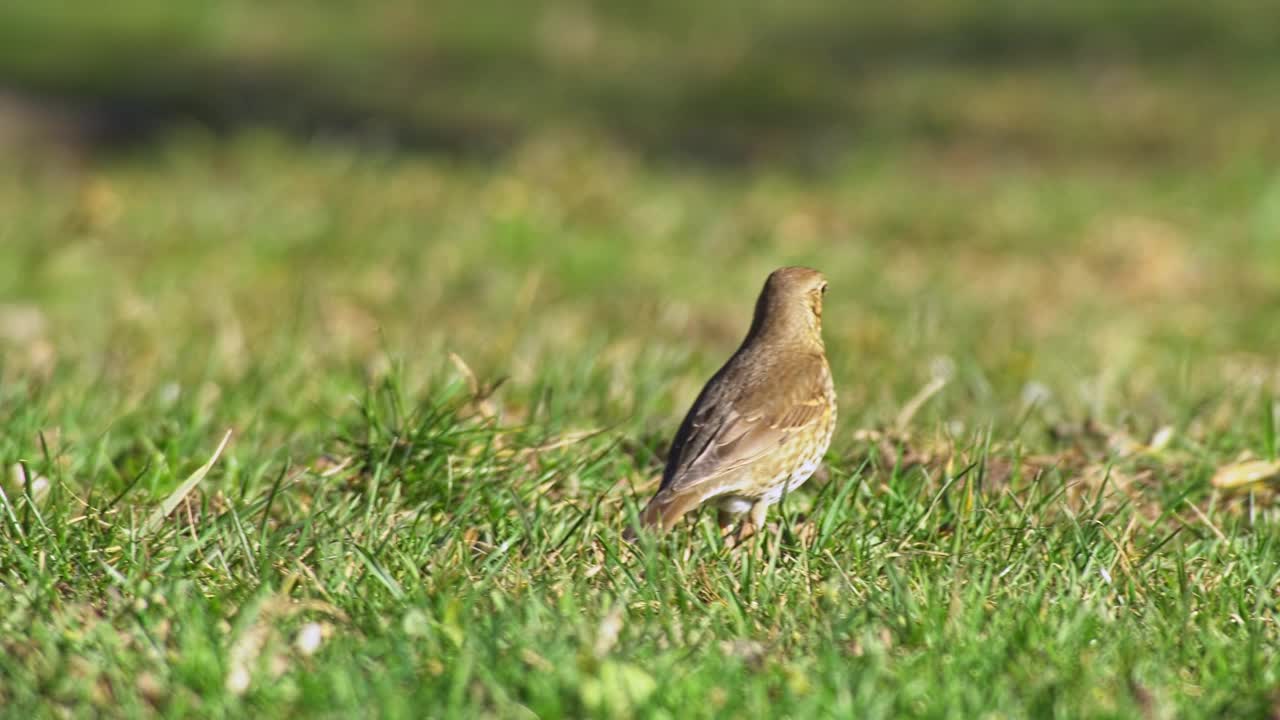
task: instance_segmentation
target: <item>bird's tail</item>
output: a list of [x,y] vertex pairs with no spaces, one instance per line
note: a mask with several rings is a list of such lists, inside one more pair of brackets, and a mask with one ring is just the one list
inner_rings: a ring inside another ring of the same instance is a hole
[[[686,514],[698,505],[698,498],[664,491],[660,491],[649,502],[641,513],[640,526],[645,528],[656,527],[663,531],[669,530],[673,526]],[[624,538],[629,541],[634,540],[637,535],[636,528],[628,528],[624,534]]]

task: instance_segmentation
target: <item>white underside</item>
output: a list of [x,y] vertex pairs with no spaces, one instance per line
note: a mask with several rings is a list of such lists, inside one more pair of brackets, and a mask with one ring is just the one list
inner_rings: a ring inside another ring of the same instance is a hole
[[716,504],[719,509],[731,515],[740,515],[748,512],[754,503],[753,500],[739,496],[733,495],[727,495],[717,499]]
[[[748,512],[756,502],[763,501],[767,507],[777,503],[782,499],[784,491],[783,486],[779,484],[771,488],[758,498],[747,497],[731,493],[708,499],[713,500],[718,509],[732,515],[740,515]],[[797,489],[813,475],[822,460],[820,456],[812,461],[804,464],[793,473],[786,484],[786,493],[792,492]]]

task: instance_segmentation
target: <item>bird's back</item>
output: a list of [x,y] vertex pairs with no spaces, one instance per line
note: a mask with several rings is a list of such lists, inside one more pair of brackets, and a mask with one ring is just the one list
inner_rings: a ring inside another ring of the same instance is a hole
[[820,433],[823,450],[830,433],[829,415],[835,406],[829,371],[824,355],[812,352],[764,352],[745,346],[709,381],[683,421],[670,449],[659,493],[650,504],[648,515],[681,515],[713,496],[725,494],[759,497],[791,473],[791,466],[808,460],[811,435]]

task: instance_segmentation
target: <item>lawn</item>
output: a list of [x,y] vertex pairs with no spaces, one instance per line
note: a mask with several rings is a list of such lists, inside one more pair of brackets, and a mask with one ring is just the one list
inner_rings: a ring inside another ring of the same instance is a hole
[[[342,24],[342,9],[228,2],[218,11],[132,0],[115,13],[67,17],[48,6],[0,11],[0,201],[0,716],[754,717],[1273,717],[1280,709],[1280,510],[1273,480],[1230,489],[1210,483],[1221,469],[1280,453],[1280,92],[1270,19],[1255,5],[1137,4],[1118,16],[1096,1],[1036,16],[960,1],[944,12],[851,10],[816,0],[739,17],[728,5],[659,3],[629,13],[565,4],[495,23],[448,1],[449,32],[397,1]],[[823,471],[785,502],[755,546],[730,550],[716,536],[713,512],[630,547],[620,536],[655,487],[670,438],[702,384],[739,343],[764,276],[781,264],[810,264],[829,275],[825,330],[841,416]],[[64,41],[70,55],[42,52],[40,39]]]

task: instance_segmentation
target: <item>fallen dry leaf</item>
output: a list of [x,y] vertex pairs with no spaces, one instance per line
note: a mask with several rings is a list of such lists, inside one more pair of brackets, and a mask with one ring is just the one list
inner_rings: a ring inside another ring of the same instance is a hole
[[1280,479],[1280,461],[1249,461],[1224,466],[1217,471],[1211,481],[1214,487],[1225,489],[1233,489],[1257,483]]
[[625,608],[620,604],[612,608],[601,621],[597,633],[596,641],[594,645],[594,653],[597,658],[603,658],[608,655],[616,644],[623,625]]
[[321,623],[315,622],[310,622],[302,626],[295,639],[295,647],[303,656],[309,656],[315,653],[319,648],[323,641],[325,633],[325,628]]

